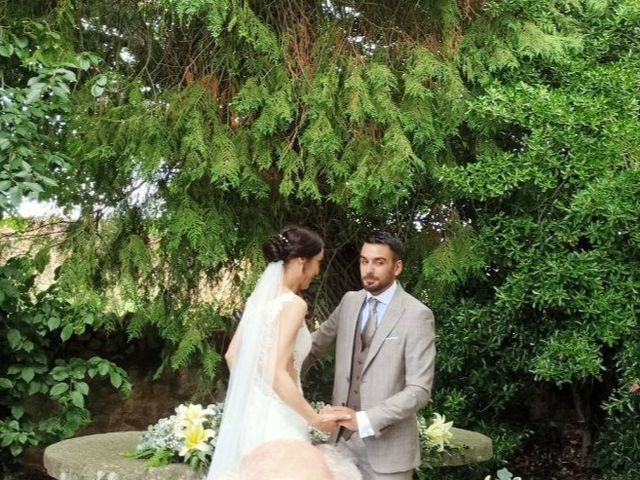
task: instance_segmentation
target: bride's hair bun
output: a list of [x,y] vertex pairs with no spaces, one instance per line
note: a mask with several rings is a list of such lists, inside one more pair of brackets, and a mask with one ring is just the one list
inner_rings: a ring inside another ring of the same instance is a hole
[[285,260],[287,256],[287,247],[288,247],[286,238],[282,234],[278,234],[273,236],[263,244],[263,252],[265,259],[269,262],[276,262],[281,260]]
[[287,261],[293,258],[301,257],[304,258],[311,258],[318,254],[324,248],[324,244],[321,238],[316,232],[302,227],[294,226],[287,226],[281,230],[281,232],[273,236],[263,244],[263,253],[267,262]]

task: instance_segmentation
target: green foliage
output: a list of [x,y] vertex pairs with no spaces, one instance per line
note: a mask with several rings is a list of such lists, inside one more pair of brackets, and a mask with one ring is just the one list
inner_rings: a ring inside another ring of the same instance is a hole
[[[292,220],[312,224],[327,234],[341,232],[334,245],[352,241],[357,231],[366,229],[364,223],[345,230],[335,219],[375,211],[394,215],[428,179],[427,162],[432,166],[460,114],[460,99],[463,83],[451,65],[432,56],[431,63],[420,60],[425,47],[402,51],[412,62],[399,70],[381,58],[363,59],[347,49],[336,49],[333,26],[319,10],[309,17],[325,19],[312,26],[309,35],[318,41],[302,53],[299,34],[248,2],[162,1],[160,10],[150,5],[135,7],[124,24],[96,4],[94,13],[104,20],[85,26],[80,38],[62,22],[68,44],[94,46],[105,59],[97,75],[77,85],[64,120],[72,134],[61,138],[60,147],[71,161],[69,172],[54,190],[59,204],[80,207],[83,216],[72,226],[62,248],[70,258],[59,268],[59,290],[92,305],[128,314],[125,327],[132,338],[143,334],[146,328],[156,329],[167,344],[165,366],[199,365],[211,380],[215,375],[231,312],[220,302],[197,298],[204,282],[217,282],[219,273],[248,257],[256,268],[260,268],[259,244],[275,227]],[[179,79],[159,71],[133,74],[126,62],[103,47],[104,36],[150,62],[143,68],[173,62],[162,58],[162,51],[181,59],[189,56],[178,39],[183,32],[194,40],[193,62],[186,62]],[[403,95],[404,79],[411,77],[411,88],[430,91],[428,83],[436,79],[443,95],[428,106],[419,105],[424,93]],[[125,38],[100,31],[98,25],[111,23],[128,32],[154,25],[149,44],[140,44],[138,34]],[[59,18],[73,18],[78,14],[72,1],[57,12]],[[244,292],[256,275],[234,278],[233,284]],[[414,120],[405,111],[420,111],[425,120]],[[308,61],[318,63],[318,69],[305,69]],[[118,322],[113,318],[104,327],[117,328]],[[148,194],[136,198],[150,184]]]
[[13,211],[25,195],[36,199],[46,190],[57,185],[55,178],[68,168],[68,158],[56,147],[55,137],[65,130],[61,116],[70,109],[71,88],[78,81],[77,77],[97,63],[98,57],[91,54],[74,55],[61,50],[62,43],[60,34],[49,29],[45,24],[38,22],[26,22],[14,31],[0,29],[0,61],[9,67],[0,72],[0,93],[2,97],[0,104],[0,166],[0,215],[7,210]]
[[17,457],[27,446],[50,442],[71,436],[81,427],[90,421],[90,415],[85,405],[85,399],[89,393],[91,379],[104,376],[122,396],[128,396],[131,388],[126,372],[108,360],[96,356],[88,359],[66,358],[63,345],[73,336],[100,328],[104,321],[102,312],[89,310],[84,306],[62,300],[55,288],[35,294],[33,290],[34,279],[38,272],[31,261],[22,258],[10,260],[0,268],[0,310],[3,320],[0,330],[0,419],[0,429],[3,451]]
[[[11,15],[9,29],[2,30],[3,91],[32,102],[24,112],[16,102],[1,105],[2,121],[19,135],[0,134],[0,151],[26,160],[0,171],[1,209],[14,207],[18,198],[39,188],[66,208],[78,207],[81,213],[60,246],[67,259],[58,271],[55,299],[74,298],[83,313],[45,331],[65,340],[84,328],[125,328],[132,338],[154,329],[164,341],[163,368],[200,367],[209,385],[219,374],[219,358],[235,325],[232,306],[215,293],[230,285],[228,296],[246,295],[263,264],[259,245],[272,231],[286,223],[303,223],[319,230],[327,241],[328,259],[354,254],[363,234],[382,226],[406,238],[412,263],[405,271],[408,287],[426,299],[438,318],[438,410],[462,425],[492,434],[500,460],[526,438],[527,426],[509,423],[502,417],[525,401],[532,384],[585,386],[610,378],[626,386],[638,375],[637,350],[640,231],[638,86],[640,9],[635,1],[498,0],[487,2],[356,2],[351,13],[338,1],[333,11],[323,3],[191,0],[129,3],[116,13],[104,2],[63,2],[52,10],[30,1]],[[635,452],[632,437],[619,428],[634,400],[618,389],[605,401],[607,440],[599,443],[601,465],[609,472],[633,472],[623,464]],[[47,386],[47,394],[76,409],[80,403],[75,382],[61,381]],[[9,348],[41,348],[19,327],[5,336]],[[2,378],[2,388],[49,373],[27,367]],[[60,134],[41,118],[60,114],[65,127]],[[340,270],[328,261],[327,288]],[[606,455],[619,439],[621,456]],[[37,66],[27,63],[39,54]]]
[[[463,62],[463,72],[480,88],[470,101],[466,118],[471,148],[461,160],[438,167],[444,186],[454,200],[462,222],[473,229],[449,226],[454,239],[447,238],[426,260],[424,268],[430,295],[444,320],[440,324],[441,370],[459,377],[446,383],[462,392],[469,384],[477,396],[466,407],[469,412],[481,410],[498,415],[525,400],[526,386],[537,380],[576,386],[578,405],[596,401],[579,387],[615,373],[626,384],[636,377],[628,359],[635,350],[633,334],[638,328],[636,295],[640,285],[637,237],[639,204],[637,152],[639,133],[636,73],[640,56],[638,41],[622,46],[623,29],[637,29],[638,16],[618,15],[633,8],[630,2],[608,2],[606,13],[592,5],[551,5],[556,3],[492,2],[488,6],[491,35],[501,39],[487,42]],[[615,428],[627,417],[612,405],[633,408],[633,399],[614,393],[605,404],[609,406],[601,452],[620,440],[624,454],[611,456],[602,465],[617,479],[633,472],[631,436]],[[463,42],[465,50],[486,27],[480,20]],[[500,32],[508,23],[511,34]]]
[[170,450],[144,449],[139,451],[137,450],[126,452],[123,455],[128,458],[144,459],[148,461],[144,463],[149,467],[161,467],[175,462],[175,453]]

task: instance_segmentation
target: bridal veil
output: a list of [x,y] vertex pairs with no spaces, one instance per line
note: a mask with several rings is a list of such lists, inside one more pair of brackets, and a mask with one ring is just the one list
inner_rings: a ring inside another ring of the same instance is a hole
[[283,261],[269,263],[247,301],[236,335],[240,335],[226,396],[223,416],[207,480],[225,480],[234,478],[241,459],[264,439],[268,416],[271,402],[264,400],[276,394],[273,389],[277,353],[279,305],[277,300],[283,293]]

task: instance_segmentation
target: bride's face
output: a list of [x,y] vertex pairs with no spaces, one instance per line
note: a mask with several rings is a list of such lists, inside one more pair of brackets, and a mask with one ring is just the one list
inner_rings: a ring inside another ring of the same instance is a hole
[[312,280],[319,274],[320,270],[321,263],[324,257],[324,250],[323,250],[312,258],[305,259],[301,259],[302,261],[300,288],[302,290],[306,290],[309,286]]

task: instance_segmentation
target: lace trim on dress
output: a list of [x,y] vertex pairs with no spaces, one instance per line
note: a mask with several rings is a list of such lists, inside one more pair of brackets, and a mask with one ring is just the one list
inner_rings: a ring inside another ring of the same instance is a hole
[[[261,344],[259,357],[262,364],[268,364],[268,356],[273,354],[277,338],[274,338],[274,322],[276,322],[284,307],[284,304],[294,299],[296,295],[292,292],[287,292],[272,300],[265,308],[270,312],[265,319],[268,324],[266,330],[270,334]],[[255,384],[263,394],[285,405],[275,391],[271,383],[273,379],[263,379],[256,371]]]

